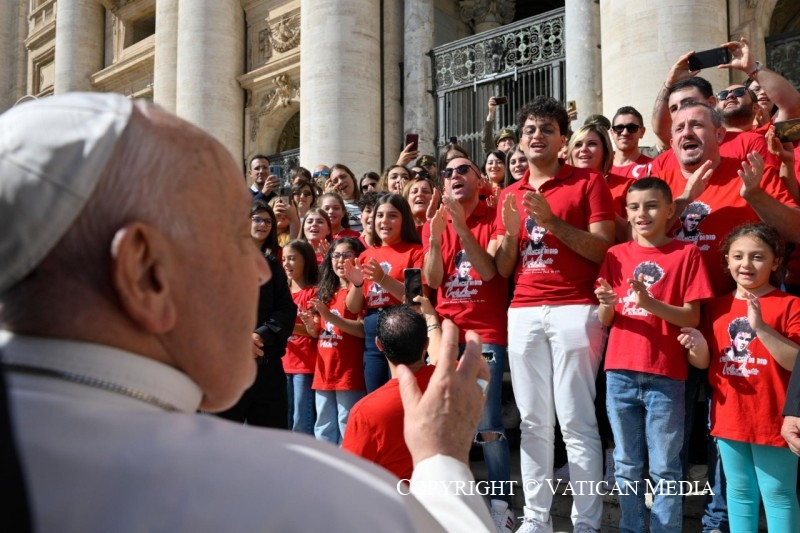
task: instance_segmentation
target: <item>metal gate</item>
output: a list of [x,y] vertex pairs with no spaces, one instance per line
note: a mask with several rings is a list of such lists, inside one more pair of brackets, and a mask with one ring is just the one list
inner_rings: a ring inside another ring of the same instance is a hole
[[494,133],[505,127],[516,129],[515,114],[522,105],[539,95],[547,95],[563,101],[565,97],[564,46],[564,9],[558,9],[436,48],[432,51],[434,94],[437,100],[437,148],[443,147],[451,137],[456,137],[459,144],[466,148],[475,162],[481,164],[485,156],[482,144],[484,125],[490,96],[508,96],[508,104],[496,108]]
[[765,40],[767,51],[767,59],[766,63],[769,68],[779,73],[790,81],[800,91],[800,60],[800,31],[796,31],[775,36],[767,37]]

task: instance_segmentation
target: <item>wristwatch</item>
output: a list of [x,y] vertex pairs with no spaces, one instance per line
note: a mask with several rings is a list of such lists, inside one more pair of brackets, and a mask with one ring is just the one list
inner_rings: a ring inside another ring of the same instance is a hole
[[747,73],[748,77],[752,79],[754,79],[755,75],[762,70],[763,66],[761,62],[759,61],[755,61],[755,65],[754,69],[750,72]]

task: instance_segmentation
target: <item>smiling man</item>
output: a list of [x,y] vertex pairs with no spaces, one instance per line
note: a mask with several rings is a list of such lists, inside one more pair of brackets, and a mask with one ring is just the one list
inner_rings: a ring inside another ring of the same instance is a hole
[[[572,482],[599,482],[602,478],[602,453],[594,405],[596,378],[605,337],[602,325],[598,319],[594,283],[606,251],[614,241],[614,207],[610,191],[602,175],[594,170],[576,168],[558,161],[558,153],[565,144],[569,120],[566,109],[553,98],[539,97],[519,110],[517,121],[522,134],[520,145],[530,165],[524,177],[502,191],[498,204],[496,267],[501,276],[515,275],[516,285],[508,316],[508,350],[513,388],[521,416],[521,465],[525,497],[524,522],[518,532],[552,532],[550,509],[553,495],[545,481],[552,478],[554,454],[554,426],[557,413],[566,445]],[[572,517],[576,531],[599,531],[602,514],[602,500],[598,494],[575,493]],[[544,229],[540,260],[528,261],[530,221]]]

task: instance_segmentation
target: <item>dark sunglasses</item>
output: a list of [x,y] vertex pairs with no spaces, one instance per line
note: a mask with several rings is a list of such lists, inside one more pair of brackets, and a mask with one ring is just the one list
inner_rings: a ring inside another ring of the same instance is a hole
[[366,191],[372,188],[373,189],[377,187],[377,183],[373,182],[368,182],[370,183],[363,183],[361,186],[361,191]]
[[731,93],[734,97],[739,98],[743,96],[748,90],[744,87],[740,87],[730,90],[723,90],[717,93],[716,96],[718,100],[726,100]]
[[612,130],[617,134],[621,134],[625,130],[632,134],[637,133],[641,127],[640,125],[633,123],[629,123],[625,124],[619,124],[612,126]]
[[446,168],[441,171],[441,176],[445,179],[451,179],[454,173],[456,173],[464,177],[472,167],[468,164],[463,164],[453,168]]
[[424,170],[415,171],[411,171],[412,178],[413,177],[417,177],[425,179],[429,177],[429,172],[423,169]]

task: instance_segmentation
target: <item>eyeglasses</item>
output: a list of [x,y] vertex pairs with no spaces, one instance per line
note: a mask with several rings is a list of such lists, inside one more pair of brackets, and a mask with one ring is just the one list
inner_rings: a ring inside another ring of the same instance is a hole
[[446,168],[441,171],[441,176],[445,179],[451,179],[454,173],[462,176],[466,176],[467,172],[472,168],[470,164],[463,164],[453,168]]
[[426,170],[422,169],[424,170],[414,171],[412,169],[411,173],[412,177],[427,178],[429,177],[429,173]]
[[312,176],[313,178],[317,178],[321,176],[326,178],[330,176],[330,172],[325,170],[321,171],[313,172]]
[[743,96],[748,90],[744,87],[740,87],[730,90],[723,90],[717,93],[716,96],[718,100],[726,100],[728,96],[732,94],[734,97],[739,98]]
[[305,190],[307,191],[303,191],[292,194],[296,197],[298,196],[305,197],[311,197],[313,192]]
[[367,191],[370,189],[375,189],[378,185],[374,182],[370,182],[368,183],[363,183],[361,186],[361,191]]
[[251,217],[251,220],[254,224],[259,225],[272,226],[273,222],[271,218],[265,218],[256,215]]
[[331,254],[332,261],[333,260],[346,259],[351,259],[355,257],[355,253],[351,251],[348,251],[344,252],[335,252]]
[[618,124],[611,127],[612,131],[619,135],[626,130],[631,134],[637,133],[642,126],[634,123],[629,123],[625,124]]

